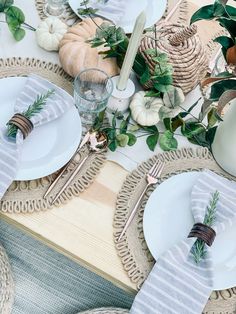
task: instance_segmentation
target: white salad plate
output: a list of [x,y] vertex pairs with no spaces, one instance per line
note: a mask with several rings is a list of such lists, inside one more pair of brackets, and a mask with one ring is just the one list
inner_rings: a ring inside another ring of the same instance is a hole
[[[76,109],[73,105],[71,109],[59,118],[53,121],[38,127],[34,129],[30,135],[24,140],[20,166],[17,175],[16,180],[31,180],[49,175],[59,169],[68,162],[76,150],[80,142],[81,138],[82,130],[80,117]],[[0,127],[2,129],[14,114],[14,107],[16,99],[21,91],[23,89],[27,79],[26,77],[12,77],[0,79],[0,95],[1,99],[0,112]]]
[[[122,27],[126,33],[132,33],[136,18],[142,11],[146,11],[147,19],[146,28],[151,26],[158,22],[163,15],[165,11],[167,3],[167,0],[128,0],[124,3],[126,7],[124,11],[124,15],[120,21],[118,26]],[[68,2],[71,8],[77,16],[83,19],[86,18],[78,13],[78,9],[84,9],[84,6],[80,5],[83,0],[69,0]],[[99,15],[99,10],[96,14]],[[106,18],[106,16],[103,17]]]
[[[187,237],[194,223],[190,205],[191,194],[192,188],[199,175],[199,172],[188,172],[173,176],[165,181],[157,187],[151,195],[147,203],[144,211],[143,226],[145,239],[149,249],[156,261],[162,254],[173,246]],[[236,286],[236,222],[224,232],[216,236],[216,238],[212,246],[214,281],[214,290],[221,290]]]

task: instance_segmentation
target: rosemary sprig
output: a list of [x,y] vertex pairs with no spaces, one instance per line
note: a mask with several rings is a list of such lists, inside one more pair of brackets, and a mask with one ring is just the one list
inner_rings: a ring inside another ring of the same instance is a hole
[[[216,218],[216,210],[217,204],[219,200],[219,193],[217,190],[213,193],[212,198],[207,208],[206,214],[203,223],[209,226],[212,226]],[[200,239],[197,239],[193,246],[192,251],[193,256],[196,263],[198,264],[201,260],[201,259],[205,257],[206,254],[205,245],[204,241]]]
[[[27,118],[29,119],[33,116],[41,111],[46,103],[47,99],[55,93],[55,91],[53,90],[49,90],[46,94],[38,95],[37,95],[36,99],[33,104],[29,106],[27,110],[21,113],[23,115]],[[7,124],[7,136],[10,137],[15,138],[17,133],[18,129],[15,125],[8,123]]]

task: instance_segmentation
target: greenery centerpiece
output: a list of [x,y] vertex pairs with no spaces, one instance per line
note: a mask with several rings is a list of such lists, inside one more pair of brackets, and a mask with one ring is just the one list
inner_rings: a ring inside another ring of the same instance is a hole
[[[150,49],[145,52],[155,59],[156,65],[153,73],[151,75],[149,67],[141,53],[138,52],[134,61],[133,70],[136,74],[141,84],[144,85],[152,81],[151,87],[146,91],[146,97],[158,97],[162,99],[168,99],[169,104],[168,109],[163,102],[163,107],[159,114],[161,122],[160,127],[156,125],[144,126],[137,123],[131,119],[131,112],[124,116],[118,112],[114,114],[112,121],[111,127],[102,129],[107,133],[109,141],[109,148],[113,151],[119,146],[123,147],[127,145],[131,146],[135,144],[138,137],[145,136],[148,147],[153,151],[158,143],[163,150],[172,150],[178,148],[178,136],[184,136],[192,143],[210,148],[215,134],[217,122],[221,120],[214,105],[211,108],[212,100],[205,100],[199,116],[195,116],[192,112],[196,105],[199,103],[200,99],[186,110],[181,106],[181,102],[175,87],[173,85],[173,69],[166,54],[156,49]],[[104,22],[102,25],[97,27],[96,36],[89,41],[93,48],[103,45],[107,50],[103,52],[104,58],[115,57],[120,68],[123,62],[128,45],[129,39],[124,32],[122,28]],[[102,127],[102,115],[96,120],[95,127]],[[213,93],[214,98],[216,93]]]

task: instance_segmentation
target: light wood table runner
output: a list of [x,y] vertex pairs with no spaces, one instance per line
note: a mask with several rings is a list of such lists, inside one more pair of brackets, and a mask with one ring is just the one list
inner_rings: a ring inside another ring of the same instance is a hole
[[113,219],[117,195],[128,173],[118,165],[114,163],[106,161],[100,173],[96,178],[93,184],[78,197],[73,198],[68,204],[48,211],[30,214],[1,214],[1,218],[29,233],[47,245],[65,255],[125,290],[131,292],[135,292],[135,286],[131,282],[123,268],[114,245],[113,238]]

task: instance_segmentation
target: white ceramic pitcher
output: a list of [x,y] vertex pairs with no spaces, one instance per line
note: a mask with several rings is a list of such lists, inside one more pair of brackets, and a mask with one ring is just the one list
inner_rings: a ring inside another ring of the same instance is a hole
[[215,159],[218,164],[227,172],[236,177],[236,98],[231,103],[223,118],[223,120],[218,127],[216,132],[214,141],[212,145],[212,152]]

